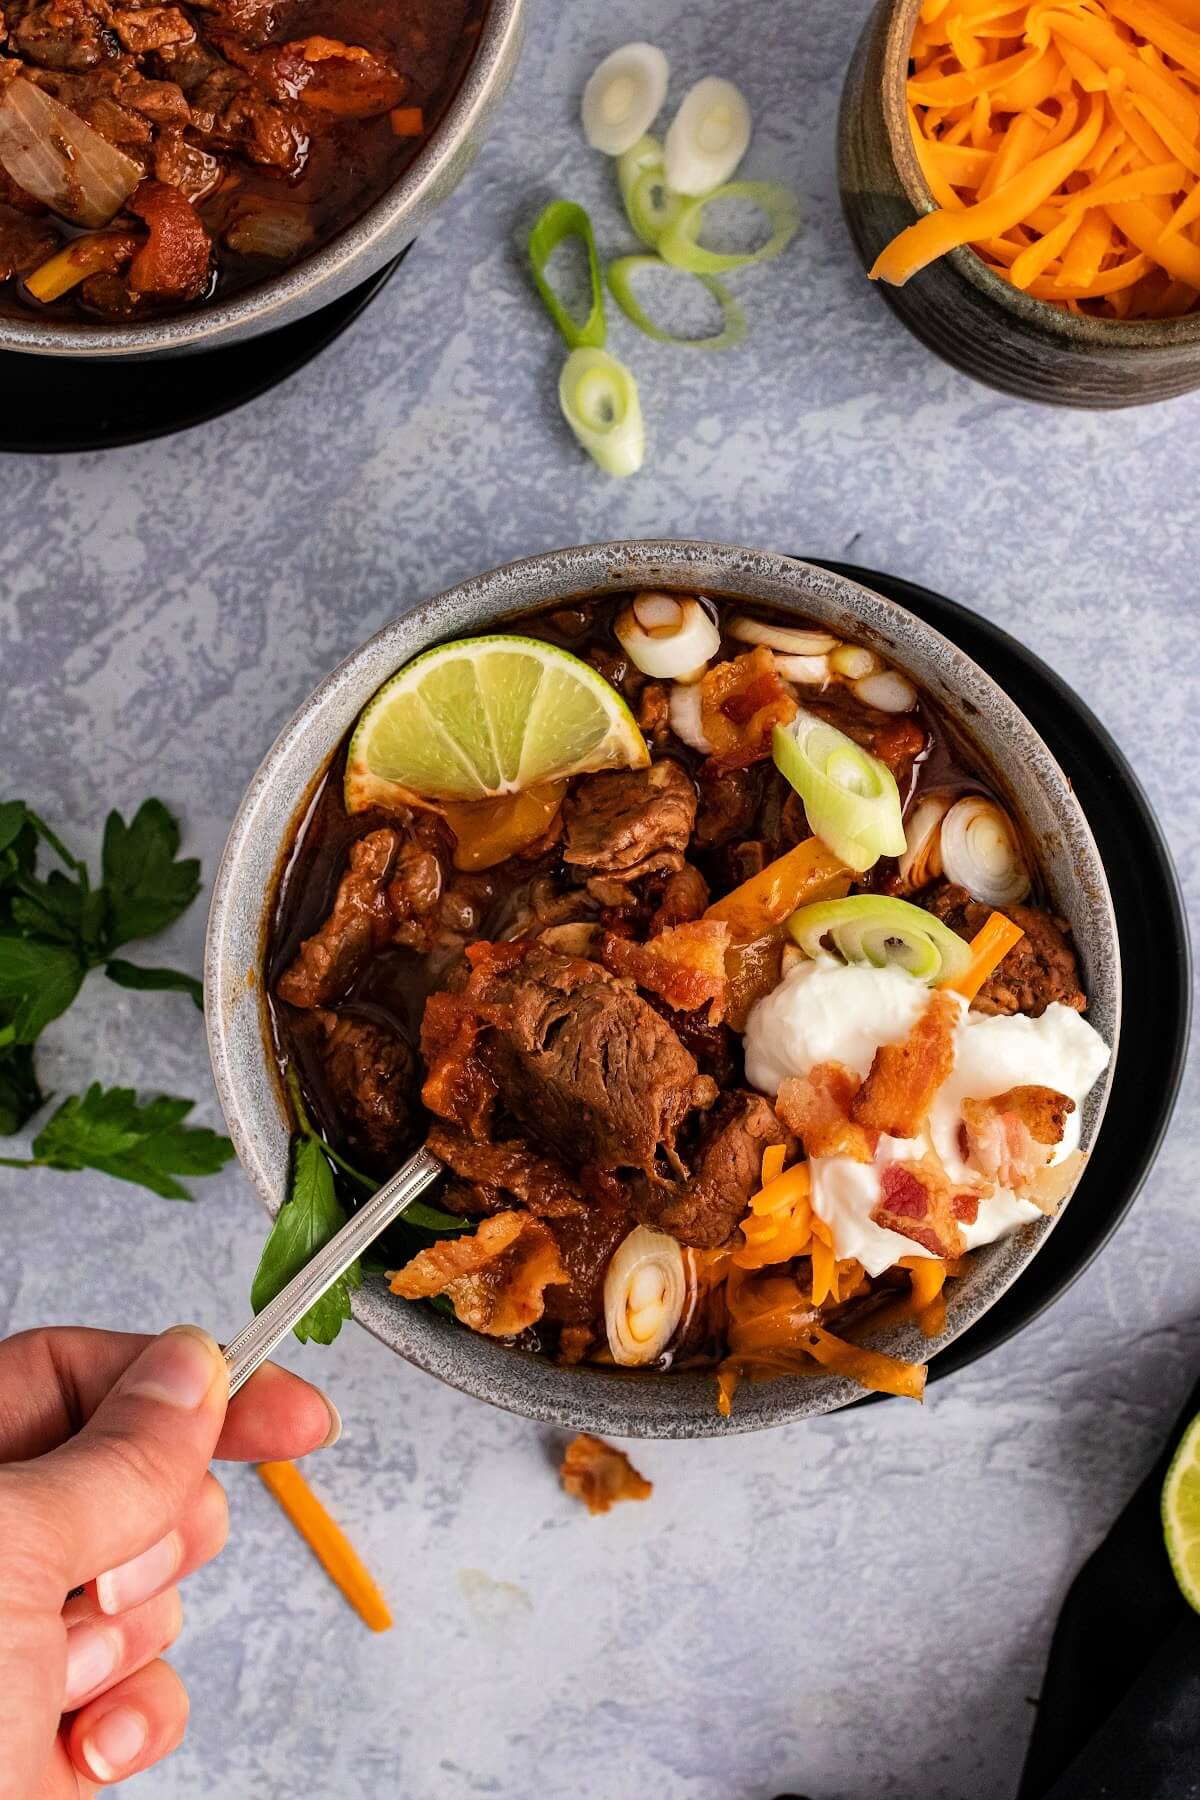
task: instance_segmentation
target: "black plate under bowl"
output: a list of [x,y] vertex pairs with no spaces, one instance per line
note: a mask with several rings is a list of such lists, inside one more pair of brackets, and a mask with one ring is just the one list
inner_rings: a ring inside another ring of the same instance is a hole
[[407,250],[348,294],[288,326],[229,346],[165,357],[59,361],[49,356],[0,351],[0,386],[5,400],[0,412],[0,452],[51,453],[99,450],[140,443],[204,423],[259,396],[302,368],[348,328],[384,287],[407,254]]
[[929,1380],[941,1379],[992,1351],[1034,1320],[1072,1284],[1100,1251],[1137,1198],[1161,1146],[1173,1111],[1186,1060],[1191,1008],[1191,954],[1179,883],[1160,826],[1132,768],[1104,726],[1055,672],[1007,633],[972,611],[915,583],[855,565],[822,561],[822,565],[895,601],[941,632],[976,661],[1022,709],[1069,777],[1096,839],[1109,880],[1119,933],[1123,981],[1123,1009],[1118,1053],[1108,1107],[1087,1167],[1061,1221],[1025,1271],[985,1315],[932,1360]]

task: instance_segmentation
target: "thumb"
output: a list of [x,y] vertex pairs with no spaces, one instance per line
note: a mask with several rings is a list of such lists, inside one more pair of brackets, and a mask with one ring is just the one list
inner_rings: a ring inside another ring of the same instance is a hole
[[196,1326],[177,1326],[153,1341],[133,1362],[80,1431],[63,1446],[33,1461],[0,1470],[0,1494],[11,1481],[27,1523],[41,1524],[46,1567],[65,1592],[125,1562],[165,1538],[199,1486],[216,1447],[228,1401],[228,1373],[216,1340]]

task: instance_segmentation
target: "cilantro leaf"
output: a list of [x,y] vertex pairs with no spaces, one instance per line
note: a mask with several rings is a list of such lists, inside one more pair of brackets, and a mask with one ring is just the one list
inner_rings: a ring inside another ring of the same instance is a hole
[[143,967],[121,959],[111,959],[105,965],[105,975],[117,985],[132,990],[155,991],[177,991],[189,994],[198,1010],[203,1011],[203,984],[199,979],[185,973],[161,967]]
[[[289,1197],[281,1207],[263,1250],[251,1290],[251,1307],[257,1315],[336,1234],[345,1223],[348,1216],[336,1196],[332,1168],[317,1138],[304,1136],[294,1142]],[[362,1284],[361,1266],[357,1261],[295,1325],[295,1335],[303,1342],[331,1343],[339,1333],[343,1322],[351,1316],[350,1292]]]
[[32,1046],[24,1044],[14,1044],[0,1052],[0,1135],[11,1135],[19,1130],[43,1103],[43,1096],[35,1074]]
[[86,973],[85,965],[74,949],[66,945],[32,939],[0,931],[0,1008],[7,1021],[0,1029],[0,1048],[10,1044],[31,1044],[50,1021],[66,1010],[76,996]]
[[103,882],[108,904],[108,925],[105,948],[109,951],[125,943],[160,932],[184,912],[199,892],[200,863],[194,858],[175,860],[180,841],[179,825],[160,800],[145,800],[128,826],[114,810],[106,821],[102,854]]
[[72,1171],[90,1168],[142,1186],[165,1198],[188,1200],[193,1196],[174,1176],[215,1174],[234,1154],[231,1140],[206,1128],[189,1127],[183,1123],[195,1103],[165,1096],[140,1106],[132,1089],[104,1089],[96,1082],[81,1096],[73,1096],[57,1109],[33,1142],[33,1165]]

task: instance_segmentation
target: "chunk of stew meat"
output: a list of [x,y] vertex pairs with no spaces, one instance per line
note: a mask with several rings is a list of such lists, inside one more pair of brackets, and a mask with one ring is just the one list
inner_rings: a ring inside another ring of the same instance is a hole
[[602,875],[628,881],[655,871],[680,871],[696,815],[697,797],[692,781],[675,761],[665,758],[644,769],[605,772],[580,779],[563,805],[566,834],[565,861],[590,875]]
[[691,1111],[711,1105],[717,1092],[667,1022],[630,987],[593,962],[537,949],[510,966],[476,967],[461,1001],[465,1009],[478,1008],[487,1023],[479,1052],[498,1089],[503,1106],[537,1144],[573,1168],[592,1163],[603,1169],[652,1169],[660,1157],[677,1168],[676,1137]]
[[[981,989],[973,1004],[976,1010],[990,1015],[1024,1013],[1037,1018],[1055,1001],[1082,1013],[1087,1003],[1080,984],[1076,957],[1069,940],[1067,923],[1038,908],[1015,904],[1000,909],[1025,933]],[[992,909],[973,900],[965,889],[945,881],[919,895],[920,903],[968,941],[985,925]]]

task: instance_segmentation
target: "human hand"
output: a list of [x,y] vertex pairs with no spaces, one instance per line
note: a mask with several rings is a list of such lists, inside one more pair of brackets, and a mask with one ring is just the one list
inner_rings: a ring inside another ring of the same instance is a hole
[[335,1411],[314,1387],[279,1368],[265,1364],[230,1405],[225,1362],[215,1341],[195,1327],[178,1327],[156,1339],[75,1328],[30,1331],[0,1344],[0,1800],[85,1800],[102,1786],[144,1770],[171,1752],[184,1736],[188,1710],[186,1689],[162,1656],[182,1626],[178,1582],[220,1552],[228,1531],[225,1493],[207,1467],[211,1457],[253,1461],[297,1457],[334,1440],[340,1425]]

